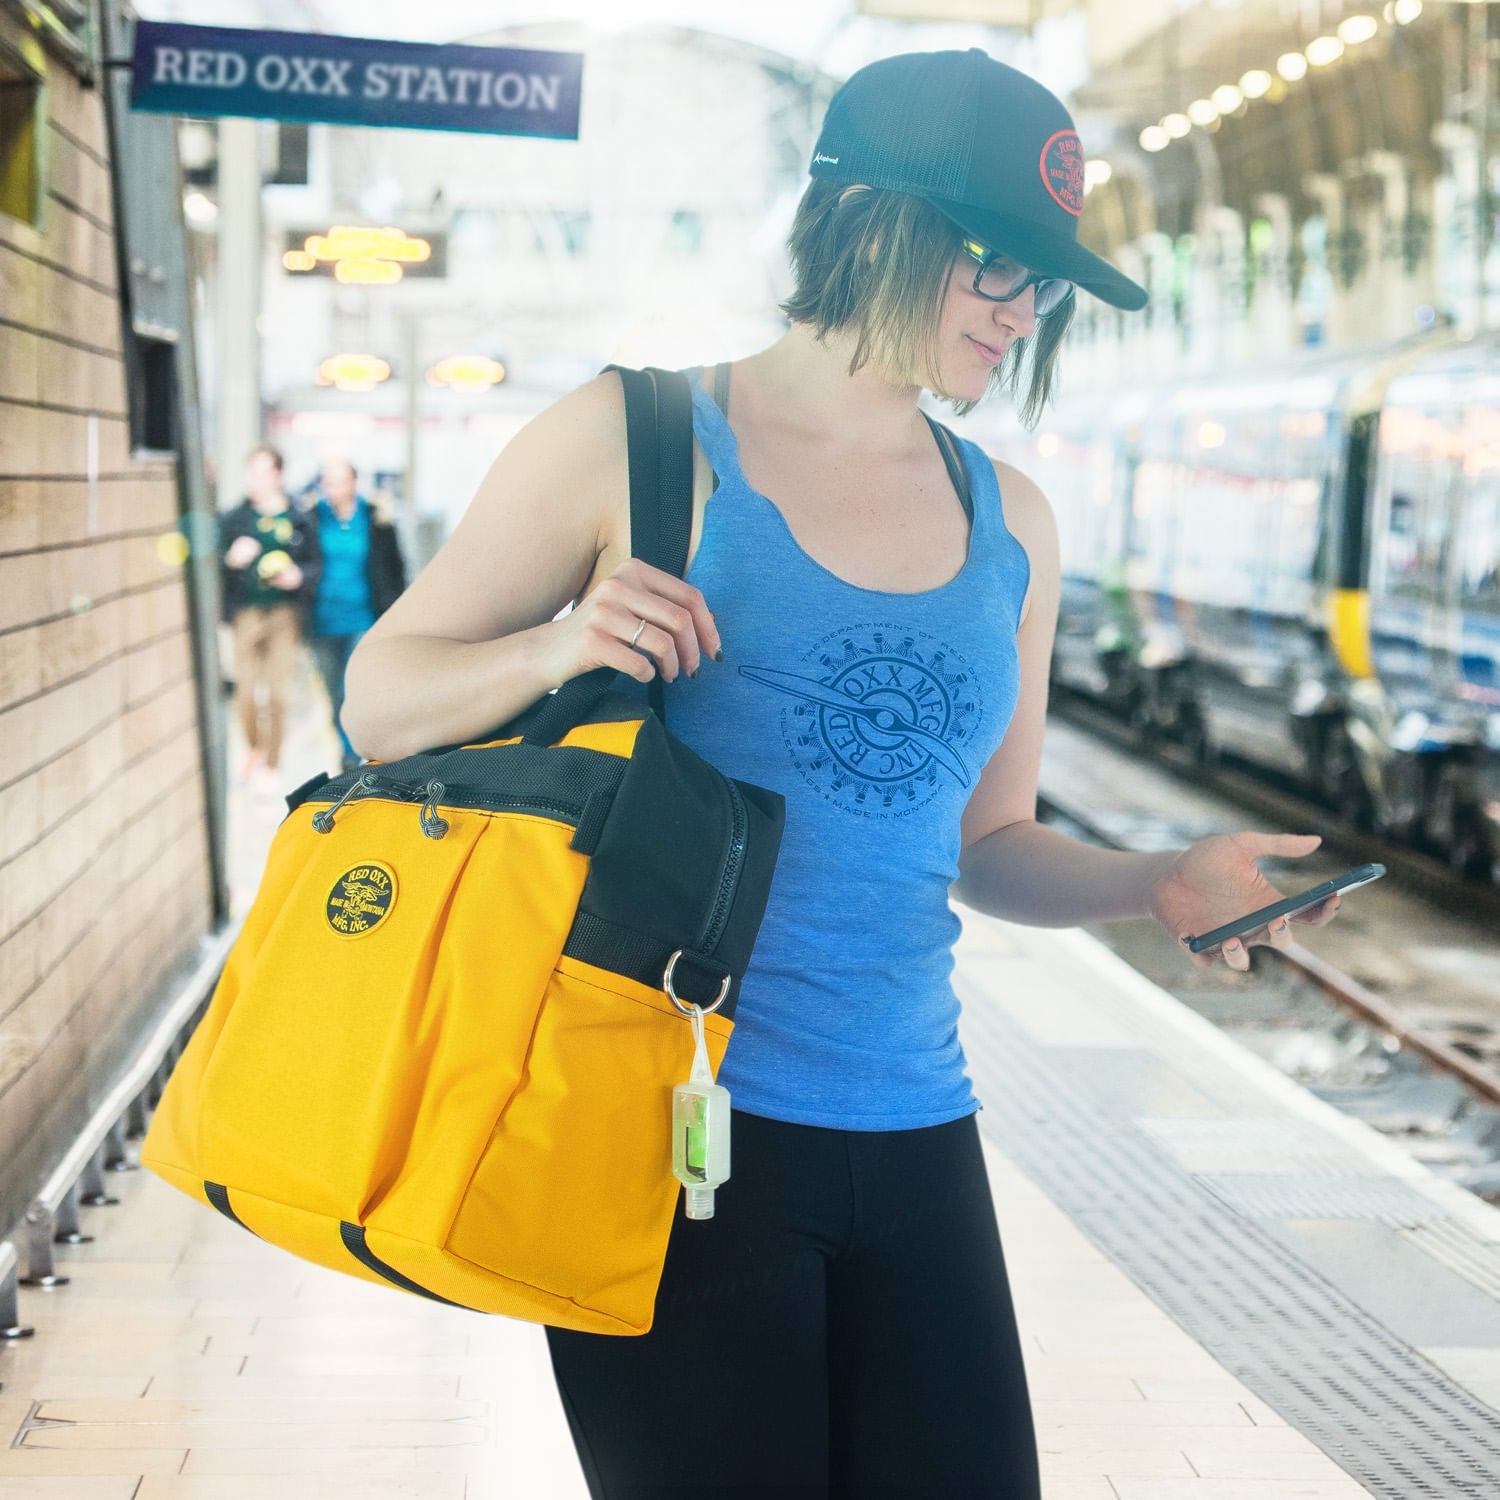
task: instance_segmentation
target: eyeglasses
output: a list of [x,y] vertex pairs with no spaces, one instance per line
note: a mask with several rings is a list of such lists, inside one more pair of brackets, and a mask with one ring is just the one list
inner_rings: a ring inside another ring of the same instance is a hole
[[1004,303],[1017,299],[1029,285],[1035,287],[1035,315],[1040,318],[1056,312],[1066,304],[1076,290],[1073,282],[1060,278],[1041,277],[1013,259],[969,238],[959,241],[962,252],[979,263],[972,289],[986,300]]

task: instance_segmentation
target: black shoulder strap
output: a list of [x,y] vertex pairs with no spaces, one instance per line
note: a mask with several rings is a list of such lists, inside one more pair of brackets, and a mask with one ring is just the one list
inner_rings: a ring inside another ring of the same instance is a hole
[[620,376],[625,396],[630,490],[632,555],[679,577],[685,572],[692,517],[692,435],[691,392],[686,375],[657,369],[635,370],[610,365]]
[[[680,578],[686,570],[692,518],[693,444],[691,387],[685,374],[654,368],[638,371],[611,365],[620,375],[625,397],[629,470],[632,555]],[[659,676],[652,679],[647,690],[651,706],[664,724],[666,720],[664,688]]]
[[950,478],[971,524],[973,520],[973,501],[970,483],[954,436],[946,426],[938,422],[924,411],[923,415],[926,419],[937,442]]
[[[685,572],[692,520],[693,444],[691,386],[684,374],[652,368],[637,370],[611,365],[621,375],[626,411],[632,555],[679,577]],[[583,722],[592,706],[608,691],[618,675],[610,668],[599,668],[568,681],[526,716],[523,737],[528,743],[553,744],[576,723]],[[664,690],[659,677],[653,677],[648,688],[649,703],[663,725],[666,721]]]

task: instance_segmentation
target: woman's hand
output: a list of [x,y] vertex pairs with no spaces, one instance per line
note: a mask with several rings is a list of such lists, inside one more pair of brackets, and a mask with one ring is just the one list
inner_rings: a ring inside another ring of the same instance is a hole
[[684,671],[695,677],[704,656],[722,659],[721,643],[714,620],[700,589],[632,557],[597,585],[570,612],[554,622],[549,649],[550,676],[559,684],[599,666],[607,666],[647,683],[659,671],[667,683]]
[[1303,912],[1283,917],[1196,955],[1187,952],[1185,938],[1209,931],[1281,898],[1281,894],[1261,873],[1255,861],[1261,856],[1302,857],[1312,853],[1322,840],[1318,835],[1239,833],[1204,838],[1180,853],[1164,875],[1153,884],[1149,900],[1150,912],[1179,943],[1196,968],[1209,968],[1220,955],[1231,969],[1249,970],[1248,946],[1265,945],[1281,948],[1291,942],[1290,923],[1321,926],[1332,920],[1341,903],[1337,893]]
[[269,577],[268,581],[271,586],[287,591],[294,591],[302,586],[304,575],[299,565],[289,561],[285,566]]
[[245,534],[236,538],[229,547],[225,555],[225,565],[232,569],[241,569],[252,563],[262,550],[260,542],[255,538]]

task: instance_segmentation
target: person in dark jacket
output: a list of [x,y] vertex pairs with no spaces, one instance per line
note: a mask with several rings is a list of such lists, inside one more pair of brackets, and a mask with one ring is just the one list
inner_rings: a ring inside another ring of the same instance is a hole
[[246,499],[219,518],[219,548],[224,619],[233,625],[237,711],[248,749],[240,774],[241,781],[264,780],[266,791],[274,790],[285,726],[287,696],[305,613],[310,606],[320,573],[318,536],[311,518],[291,505],[283,486],[283,461],[278,450],[263,444],[252,451],[246,466]]
[[312,509],[322,561],[321,578],[312,603],[309,639],[317,668],[327,690],[341,746],[345,771],[360,762],[341,724],[345,671],[350,655],[367,628],[402,594],[406,583],[404,563],[394,525],[385,510],[358,493],[356,468],[346,458],[330,460],[323,466],[321,494]]

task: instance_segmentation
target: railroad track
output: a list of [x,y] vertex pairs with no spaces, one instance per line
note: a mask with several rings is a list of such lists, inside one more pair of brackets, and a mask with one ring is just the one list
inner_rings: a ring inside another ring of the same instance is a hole
[[[1328,1055],[1365,1056],[1365,1073],[1354,1086],[1320,1085],[1315,1064],[1292,1075],[1314,1092],[1408,1143],[1438,1171],[1450,1151],[1449,1176],[1492,1202],[1500,1202],[1500,1000],[1474,990],[1457,1009],[1444,1005],[1444,981],[1430,978],[1407,982],[1407,996],[1383,994],[1302,944],[1252,949],[1255,977],[1192,969],[1185,978],[1179,954],[1159,955],[1140,937],[1124,956],[1190,1005],[1204,1009],[1204,977],[1217,976],[1222,995],[1209,995],[1209,1008],[1227,1011],[1229,1025],[1262,1026],[1272,1054],[1295,1027],[1329,1037]],[[1416,935],[1425,928],[1421,907],[1458,911],[1488,927],[1500,912],[1500,892],[1463,880],[1428,856],[1344,828],[1325,810],[1281,787],[1266,787],[1237,766],[1200,767],[1174,747],[1150,745],[1147,780],[1161,774],[1232,806],[1231,825],[1242,810],[1255,814],[1250,826],[1316,829],[1343,865],[1378,860],[1390,869],[1397,899],[1419,903],[1402,921]],[[1122,818],[1095,785],[1070,792],[1068,775],[1045,769],[1038,816],[1090,842],[1116,849],[1177,847],[1210,829],[1170,822],[1177,808],[1162,813],[1169,837],[1138,811]],[[1093,708],[1061,697],[1057,717],[1092,741],[1103,741],[1087,758],[1093,762],[1113,751],[1137,761],[1147,749],[1130,729]],[[1117,924],[1107,924],[1095,931],[1120,952]],[[1334,1045],[1335,1037],[1363,1029],[1370,1034]],[[1121,778],[1112,768],[1095,768],[1112,785]],[[1164,806],[1174,800],[1159,790],[1153,793]],[[1310,994],[1323,997],[1321,1005],[1297,996]],[[1324,946],[1331,929],[1319,929]]]
[[[1259,947],[1252,951],[1271,961],[1287,965],[1308,982],[1363,1019],[1381,1028],[1441,1067],[1463,1079],[1481,1097],[1500,1106],[1500,1071],[1463,1052],[1445,1037],[1408,1020],[1397,1007],[1294,941],[1287,948]],[[1090,841],[1112,849],[1125,849],[1129,846],[1103,831],[1078,809],[1060,806],[1049,797],[1038,796],[1041,821],[1069,825],[1085,833]]]
[[1463,877],[1438,858],[1407,845],[1382,838],[1377,833],[1349,828],[1334,812],[1263,770],[1222,752],[1206,766],[1181,746],[1158,736],[1149,738],[1088,700],[1054,683],[1049,711],[1134,755],[1149,754],[1155,763],[1167,767],[1184,782],[1211,791],[1260,816],[1271,814],[1289,828],[1317,828],[1328,847],[1348,854],[1350,864],[1380,862],[1411,891],[1432,901],[1465,906],[1473,913],[1500,925],[1500,887]]

